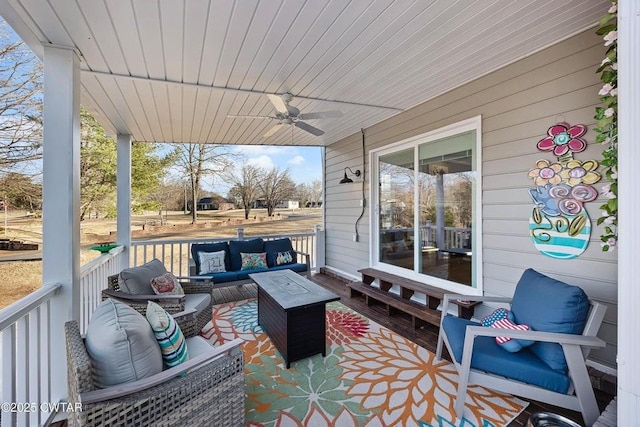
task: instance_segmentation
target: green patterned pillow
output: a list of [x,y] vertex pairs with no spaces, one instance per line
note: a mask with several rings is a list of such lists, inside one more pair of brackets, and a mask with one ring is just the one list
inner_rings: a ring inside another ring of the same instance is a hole
[[146,317],[153,331],[160,348],[165,365],[169,368],[176,366],[184,362],[188,359],[188,355],[186,343],[184,336],[179,326],[170,314],[157,304],[149,300],[147,308]]
[[267,269],[266,253],[240,253],[241,257],[241,270],[250,270],[263,268]]

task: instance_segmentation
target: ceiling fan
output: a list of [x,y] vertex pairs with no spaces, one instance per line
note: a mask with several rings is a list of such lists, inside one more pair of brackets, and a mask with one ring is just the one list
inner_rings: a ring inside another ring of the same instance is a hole
[[267,94],[267,96],[277,111],[273,116],[229,115],[226,117],[235,118],[265,119],[276,120],[279,122],[264,134],[265,139],[272,136],[279,130],[289,125],[295,126],[316,136],[324,135],[324,131],[308,124],[303,121],[304,120],[331,118],[339,118],[343,116],[342,112],[337,110],[311,113],[301,113],[299,109],[289,104],[294,95],[287,93],[280,95]]

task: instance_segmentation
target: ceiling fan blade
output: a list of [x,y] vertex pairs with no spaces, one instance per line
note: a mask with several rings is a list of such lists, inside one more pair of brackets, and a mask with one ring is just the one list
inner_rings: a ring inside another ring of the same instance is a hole
[[277,95],[268,94],[267,96],[278,112],[282,114],[289,114],[289,112],[287,103],[283,100],[281,96]]
[[298,121],[294,123],[295,126],[299,128],[316,136],[324,135],[324,131],[305,123],[300,121]]
[[280,124],[277,124],[266,132],[263,136],[266,138],[267,138],[273,135],[281,129],[284,125],[282,123],[278,123]]
[[316,112],[299,114],[299,118],[302,120],[316,119],[333,118],[339,118],[343,117],[343,112],[336,110],[331,110],[333,111]]
[[238,118],[257,119],[276,119],[276,117],[268,116],[258,116],[240,115],[227,115],[228,118]]

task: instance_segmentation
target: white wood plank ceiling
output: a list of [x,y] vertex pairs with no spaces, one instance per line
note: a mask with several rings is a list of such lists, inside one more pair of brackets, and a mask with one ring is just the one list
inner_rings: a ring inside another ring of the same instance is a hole
[[[83,102],[110,132],[129,134],[139,141],[288,145],[327,145],[591,26],[603,15],[609,5],[603,0],[235,0],[0,0],[0,14],[40,57],[46,44],[75,47],[81,56]],[[263,135],[276,121],[226,117],[230,115],[273,115],[276,111],[266,95],[288,93],[294,94],[290,104],[307,113],[330,110],[342,110],[343,117],[305,121],[326,132],[318,137],[289,125],[267,139]]]

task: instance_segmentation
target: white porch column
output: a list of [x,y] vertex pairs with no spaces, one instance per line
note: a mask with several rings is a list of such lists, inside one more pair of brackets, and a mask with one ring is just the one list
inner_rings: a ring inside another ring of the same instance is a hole
[[124,251],[121,256],[122,268],[129,268],[130,256],[131,234],[131,135],[117,134],[117,244],[124,246]]
[[43,284],[62,284],[61,292],[53,299],[51,306],[50,336],[51,392],[52,401],[57,401],[66,397],[67,391],[64,323],[71,319],[79,320],[80,301],[79,297],[80,251],[80,74],[79,59],[72,49],[44,46],[44,83],[43,202]]
[[321,268],[325,267],[325,253],[326,249],[325,244],[325,232],[323,228],[318,224],[314,226],[314,233],[315,235],[313,251],[314,251],[313,256],[315,263],[314,265],[316,273],[320,273]]
[[640,373],[638,355],[640,355],[640,340],[637,335],[640,328],[640,314],[636,305],[640,298],[640,286],[637,280],[640,275],[640,265],[637,260],[640,252],[640,224],[638,220],[640,209],[637,186],[640,181],[640,171],[637,166],[640,162],[640,130],[638,126],[640,119],[640,49],[640,1],[618,1],[618,34],[619,136],[619,174],[619,211],[618,296],[618,425],[623,426],[637,425],[640,415]]
[[436,245],[439,249],[443,249],[445,246],[445,232],[444,230],[445,224],[444,191],[444,180],[443,178],[444,172],[437,172],[436,175]]

